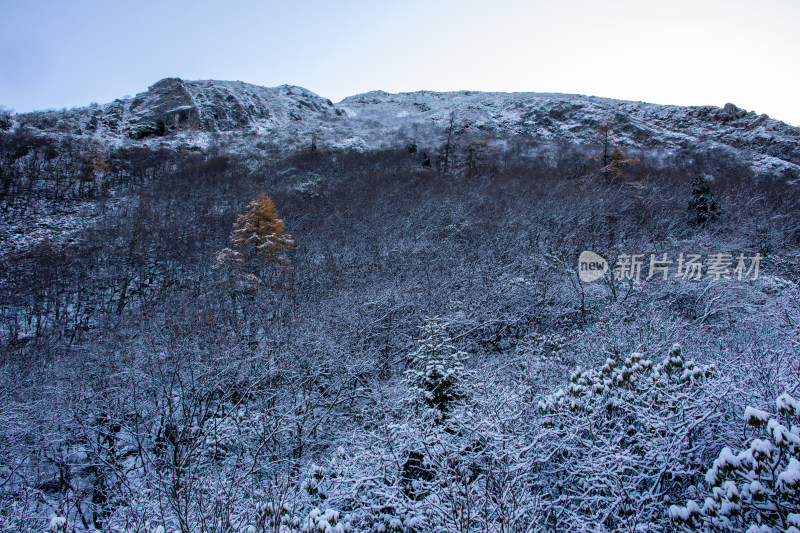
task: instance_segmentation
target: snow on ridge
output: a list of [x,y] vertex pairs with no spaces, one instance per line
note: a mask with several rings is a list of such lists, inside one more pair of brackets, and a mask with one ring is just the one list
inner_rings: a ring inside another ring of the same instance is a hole
[[800,174],[800,129],[763,115],[745,111],[729,103],[722,107],[665,105],[572,94],[523,92],[513,93],[466,91],[445,92],[423,91],[396,93],[374,91],[348,97],[337,103],[360,129],[382,129],[388,132],[403,126],[427,124],[440,128],[453,116],[455,126],[460,132],[473,131],[499,135],[527,135],[544,140],[559,140],[584,144],[593,142],[598,124],[610,122],[615,142],[634,149],[677,149],[730,148],[743,157],[757,173],[786,173],[796,179]]
[[[47,112],[54,120],[40,120],[41,124],[70,120],[70,126],[57,129],[94,135],[99,140],[117,145],[124,138],[180,145],[203,133],[250,134],[267,137],[290,148],[306,146],[312,137],[318,146],[351,147],[355,138],[359,150],[387,148],[410,142],[436,142],[452,118],[455,132],[502,139],[520,135],[547,142],[562,141],[587,145],[595,141],[597,125],[610,122],[615,143],[638,150],[730,149],[759,173],[786,173],[788,183],[800,179],[800,129],[726,103],[724,107],[703,106],[685,107],[562,93],[457,91],[451,92],[422,91],[395,93],[376,90],[347,97],[336,104],[303,87],[288,85],[265,87],[238,81],[164,79],[132,98],[98,106],[60,112]],[[35,122],[35,114],[18,115],[18,120]],[[43,126],[42,131],[55,135],[52,126]]]

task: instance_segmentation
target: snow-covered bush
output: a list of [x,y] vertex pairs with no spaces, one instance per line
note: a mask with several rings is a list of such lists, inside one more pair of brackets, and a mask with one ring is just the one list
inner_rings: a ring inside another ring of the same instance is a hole
[[535,332],[526,336],[524,340],[517,346],[517,351],[524,351],[528,353],[534,354],[540,358],[545,359],[555,358],[559,360],[562,356],[567,340],[565,337],[557,334],[544,334]]
[[532,490],[536,474],[532,462],[530,411],[526,412],[523,394],[516,390],[516,385],[487,371],[475,372],[467,400],[458,403],[440,420],[409,409],[401,393],[405,387],[403,383],[396,383],[372,392],[369,409],[380,414],[381,423],[353,434],[325,467],[322,477],[319,468],[309,469],[308,487],[325,494],[324,505],[350,515],[353,530],[389,533],[417,533],[463,531],[523,531],[540,516],[541,504]]
[[350,530],[349,524],[346,518],[342,518],[338,511],[327,509],[323,512],[316,508],[310,512],[305,521],[302,528],[302,533],[343,533]]
[[55,533],[61,533],[66,532],[67,528],[67,521],[64,517],[56,516],[50,520],[48,531]]
[[708,471],[705,478],[711,493],[702,506],[690,499],[685,506],[671,506],[670,513],[672,520],[684,530],[694,530],[700,527],[713,531],[744,531],[754,533],[783,531],[797,533],[800,529],[800,403],[786,392],[776,400],[777,415],[771,415],[761,410],[749,407],[744,411],[745,422],[757,432],[760,438],[752,438],[747,448],[736,455],[729,447],[723,448],[713,465]]
[[569,370],[573,367],[572,358],[567,355],[567,338],[557,334],[544,334],[536,332],[527,335],[516,347],[512,359],[515,369],[513,378],[519,381],[519,385],[526,388],[528,392],[528,400],[535,402],[539,397],[540,393],[553,391],[569,374]]
[[326,508],[324,512],[317,507],[313,508],[303,519],[298,518],[287,505],[278,506],[269,503],[256,506],[255,519],[256,525],[245,528],[246,533],[343,533],[351,530],[348,516],[341,516],[338,511]]
[[716,443],[721,412],[716,368],[686,361],[676,344],[662,363],[655,365],[641,354],[633,353],[622,364],[609,360],[601,368],[574,372],[566,390],[560,390],[539,403],[539,411],[545,418],[539,451],[537,483],[543,499],[551,509],[547,521],[554,527],[570,524],[570,529],[590,531],[616,531],[646,524],[649,530],[665,530],[669,525],[665,503],[682,497],[688,488],[700,481],[699,469],[719,448]]
[[[511,425],[508,419],[493,422],[471,417],[455,426],[451,417],[441,424],[431,424],[428,430],[405,426],[393,428],[391,437],[384,441],[374,438],[348,460],[344,475],[337,479],[327,503],[352,514],[353,530],[387,533],[408,533],[466,531],[521,531],[535,520],[541,508],[538,498],[532,493],[533,480],[536,475],[530,460],[531,454],[522,435],[502,427]],[[417,473],[409,473],[408,458],[420,465]],[[404,449],[420,449],[420,454],[396,453]]]

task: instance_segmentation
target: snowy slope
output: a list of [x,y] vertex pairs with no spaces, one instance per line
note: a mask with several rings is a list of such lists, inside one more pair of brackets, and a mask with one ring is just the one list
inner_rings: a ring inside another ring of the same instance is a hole
[[610,120],[616,142],[631,148],[672,150],[682,148],[727,147],[749,160],[758,171],[788,171],[792,176],[800,170],[800,130],[768,117],[742,110],[731,104],[722,108],[669,106],[576,95],[545,93],[485,93],[468,91],[441,93],[427,91],[393,94],[376,91],[346,98],[336,106],[343,108],[352,122],[361,124],[356,129],[368,136],[371,130],[397,130],[427,123],[445,127],[452,113],[456,132],[482,132],[489,135],[523,135],[546,141],[561,141],[590,144],[596,135],[595,127]]
[[307,147],[311,142],[332,148],[365,150],[396,147],[412,141],[422,145],[439,144],[452,116],[455,134],[505,139],[521,135],[541,143],[560,142],[586,144],[594,142],[597,125],[610,121],[615,144],[641,150],[721,149],[749,164],[758,172],[785,178],[790,183],[800,179],[800,129],[727,103],[723,108],[669,106],[578,95],[545,93],[423,92],[393,94],[376,91],[348,97],[336,104],[300,87],[286,85],[268,88],[236,81],[189,81],[168,77],[132,98],[80,109],[17,115],[16,121],[49,133],[64,132],[91,136],[113,145],[129,139],[145,143],[204,145],[211,135],[246,144],[265,140],[289,149]]

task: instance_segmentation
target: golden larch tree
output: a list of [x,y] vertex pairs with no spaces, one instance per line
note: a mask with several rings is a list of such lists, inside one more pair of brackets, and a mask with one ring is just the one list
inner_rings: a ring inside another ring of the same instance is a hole
[[233,226],[233,230],[230,236],[230,246],[217,253],[217,262],[219,266],[236,266],[252,272],[258,268],[259,262],[287,264],[286,253],[295,245],[292,237],[284,232],[285,222],[279,217],[272,198],[262,193],[259,197],[251,201],[244,212],[238,216]]
[[614,120],[608,119],[595,128],[596,133],[594,139],[599,146],[601,152],[591,159],[597,159],[600,164],[600,173],[608,180],[623,178],[630,167],[639,162],[633,157],[628,155],[623,148],[613,145],[612,136],[612,132],[615,125]]

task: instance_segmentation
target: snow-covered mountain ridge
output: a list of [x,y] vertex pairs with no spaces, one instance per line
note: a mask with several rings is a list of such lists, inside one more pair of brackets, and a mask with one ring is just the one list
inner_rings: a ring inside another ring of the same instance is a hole
[[597,126],[610,121],[615,143],[638,150],[722,149],[751,164],[757,172],[783,177],[790,183],[800,178],[800,128],[727,104],[722,108],[711,106],[689,107],[643,103],[590,96],[548,93],[431,92],[427,91],[393,94],[377,91],[351,96],[336,104],[302,87],[284,85],[273,89],[236,81],[192,81],[166,77],[135,97],[83,108],[16,115],[16,121],[48,133],[61,132],[93,136],[108,143],[133,142],[195,145],[209,134],[237,139],[261,138],[291,148],[311,145],[364,150],[387,148],[411,142],[435,144],[452,119],[456,134],[502,139],[522,135],[541,142],[594,143]]

